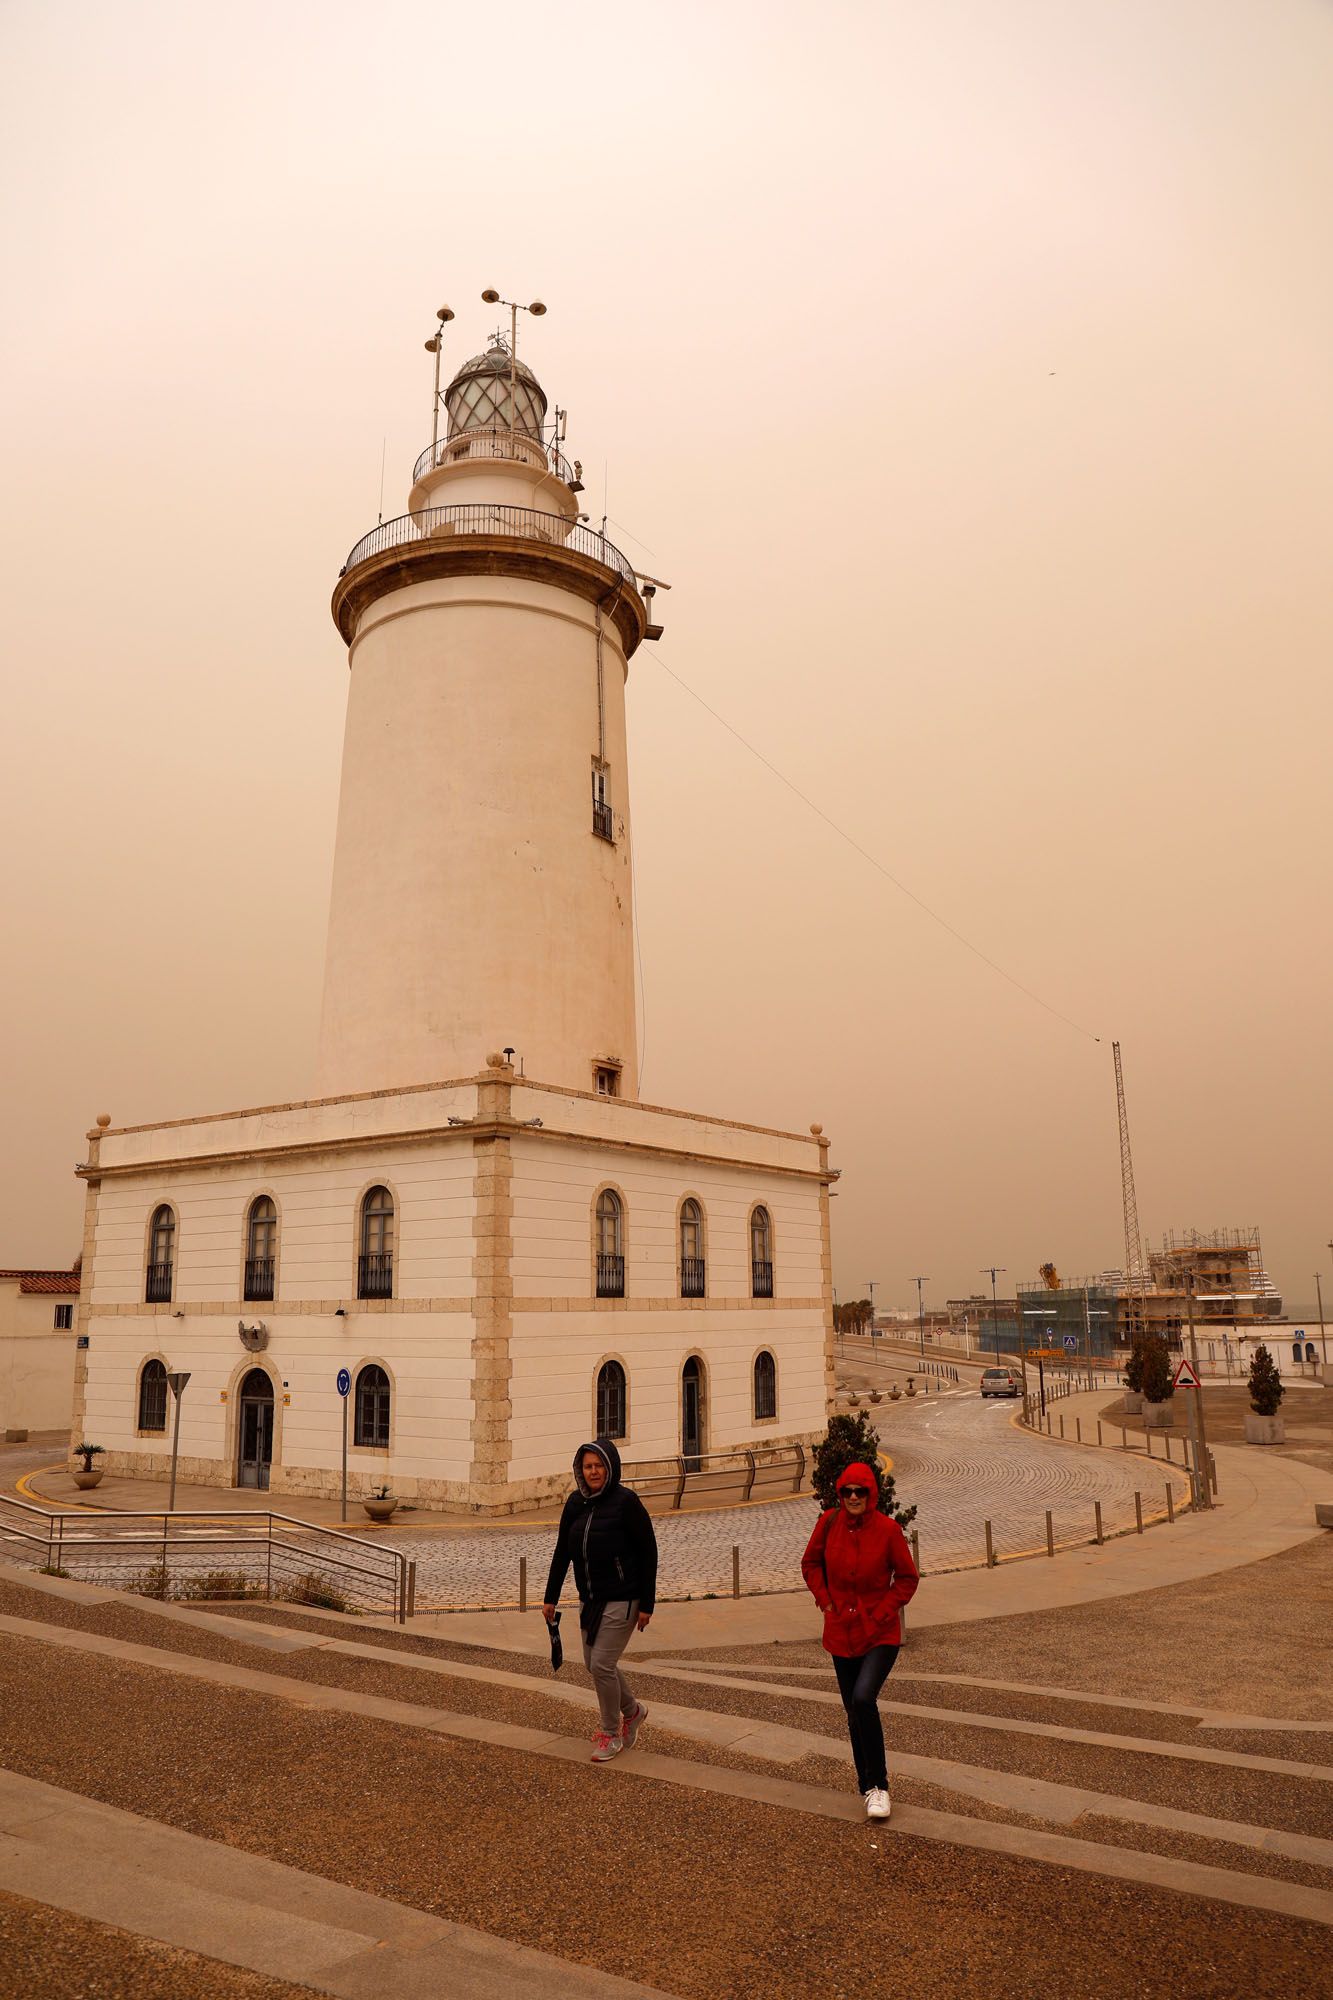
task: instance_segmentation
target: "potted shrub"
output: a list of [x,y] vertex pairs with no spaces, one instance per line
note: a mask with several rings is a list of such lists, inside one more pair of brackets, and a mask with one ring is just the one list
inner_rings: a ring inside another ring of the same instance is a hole
[[371,1495],[362,1501],[363,1509],[372,1521],[382,1523],[390,1520],[398,1504],[398,1498],[390,1494],[388,1486],[384,1485],[374,1490]]
[[889,1393],[891,1400],[900,1400],[902,1393],[895,1381],[890,1387]]
[[1142,1409],[1145,1427],[1168,1428],[1172,1423],[1172,1401],[1174,1386],[1169,1354],[1165,1341],[1159,1335],[1147,1335],[1141,1345],[1142,1373],[1141,1381]]
[[1143,1354],[1140,1340],[1136,1337],[1131,1343],[1130,1351],[1124,1372],[1124,1391],[1122,1397],[1122,1407],[1127,1414],[1138,1414],[1142,1408],[1143,1368]]
[[909,1375],[906,1388],[906,1395],[913,1398],[917,1393],[914,1378]]
[[74,1448],[75,1456],[82,1459],[81,1467],[75,1469],[73,1475],[76,1487],[82,1490],[88,1490],[98,1487],[104,1475],[104,1468],[94,1467],[92,1462],[94,1457],[103,1453],[105,1448],[84,1442]]
[[1277,1412],[1285,1392],[1278,1369],[1267,1347],[1261,1344],[1252,1357],[1249,1371],[1250,1411],[1244,1415],[1244,1430],[1246,1442],[1256,1444],[1277,1444],[1285,1441],[1285,1423]]
[[917,1510],[915,1505],[905,1509],[898,1503],[891,1460],[884,1457],[879,1437],[866,1410],[857,1416],[837,1415],[830,1418],[825,1437],[814,1447],[811,1480],[813,1495],[822,1510],[836,1505],[836,1481],[849,1464],[864,1463],[876,1468],[880,1488],[878,1510],[895,1518],[904,1529],[914,1520]]

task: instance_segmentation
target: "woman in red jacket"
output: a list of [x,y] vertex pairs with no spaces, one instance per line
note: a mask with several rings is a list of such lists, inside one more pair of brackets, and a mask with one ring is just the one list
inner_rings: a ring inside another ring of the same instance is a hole
[[901,1642],[900,1611],[915,1593],[919,1579],[906,1539],[896,1521],[878,1511],[878,1476],[868,1464],[852,1463],[840,1475],[836,1488],[841,1505],[821,1513],[802,1560],[802,1575],[824,1615],[823,1646],[831,1654],[847,1718],[858,1783],[870,1819],[888,1819],[890,1811],[883,1732],[877,1704],[879,1693],[896,1659]]

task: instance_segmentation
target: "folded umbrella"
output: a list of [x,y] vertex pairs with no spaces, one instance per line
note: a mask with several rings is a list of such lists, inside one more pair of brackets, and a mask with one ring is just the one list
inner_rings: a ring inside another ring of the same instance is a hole
[[562,1614],[557,1609],[548,1627],[552,1667],[557,1673],[563,1664],[563,1648],[559,1627]]

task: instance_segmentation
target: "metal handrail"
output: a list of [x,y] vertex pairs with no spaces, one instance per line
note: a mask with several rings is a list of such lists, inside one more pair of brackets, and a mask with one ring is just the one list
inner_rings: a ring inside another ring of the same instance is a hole
[[800,1492],[808,1465],[805,1448],[798,1443],[786,1446],[759,1446],[720,1452],[668,1456],[623,1466],[622,1483],[644,1498],[671,1497],[673,1511],[679,1510],[687,1491],[712,1490],[729,1479],[742,1481],[741,1502],[748,1502],[757,1483],[773,1485],[779,1477],[791,1492]]
[[[356,1576],[368,1577],[392,1590],[396,1622],[404,1622],[413,1592],[414,1566],[404,1551],[353,1534],[267,1510],[127,1510],[93,1516],[43,1508],[0,1493],[0,1538],[15,1539],[45,1550],[49,1566],[59,1566],[60,1557],[71,1550],[156,1548],[166,1555],[167,1548],[217,1551],[228,1548],[264,1548],[271,1559],[274,1552],[296,1555],[315,1552],[298,1548],[289,1536],[274,1533],[275,1524],[298,1530],[303,1539],[321,1538],[367,1554],[388,1567],[372,1568],[348,1555],[319,1551],[318,1560]],[[32,1533],[10,1523],[5,1507],[33,1517],[45,1525],[45,1534]],[[106,1527],[140,1521],[160,1524],[151,1535],[105,1532]],[[220,1532],[173,1536],[175,1526],[197,1522]]]
[[380,524],[354,545],[340,571],[342,577],[369,559],[396,547],[423,546],[435,538],[471,534],[538,542],[563,547],[597,562],[633,586],[636,572],[626,556],[604,536],[558,514],[500,504],[476,503],[425,509]]
[[548,445],[524,432],[493,427],[462,431],[449,438],[440,439],[421,452],[414,464],[412,477],[414,485],[428,471],[447,464],[487,458],[534,463],[549,463],[551,470],[568,485],[575,479],[574,468],[554,444]]

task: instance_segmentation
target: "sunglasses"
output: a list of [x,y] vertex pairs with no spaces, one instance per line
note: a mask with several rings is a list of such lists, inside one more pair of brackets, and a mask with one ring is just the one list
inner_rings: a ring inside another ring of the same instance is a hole
[[841,1488],[842,1495],[846,1499],[867,1499],[869,1495],[869,1490],[863,1486],[855,1485]]

